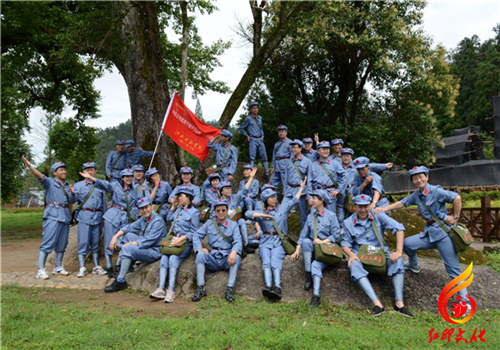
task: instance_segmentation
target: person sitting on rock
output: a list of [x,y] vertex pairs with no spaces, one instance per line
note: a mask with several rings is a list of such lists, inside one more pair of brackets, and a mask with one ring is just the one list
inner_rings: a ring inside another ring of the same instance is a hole
[[[228,200],[229,206],[229,210],[241,209],[243,201],[246,197],[248,193],[249,189],[252,185],[255,175],[257,171],[256,167],[252,169],[248,181],[244,188],[236,193],[237,194],[232,194],[232,182],[226,181],[219,183],[218,187],[220,198]],[[241,218],[237,220],[242,237],[244,253],[244,255],[251,254],[255,252],[254,248],[248,245],[248,229],[245,220]],[[211,219],[215,217],[215,213],[211,212]]]
[[146,171],[145,175],[146,181],[143,185],[145,191],[145,195],[149,196],[153,200],[153,204],[156,206],[155,209],[164,220],[166,220],[168,208],[168,199],[172,191],[170,184],[166,181],[161,181],[161,176],[158,170],[154,166]]
[[[427,223],[422,233],[409,237],[404,240],[404,251],[409,256],[409,261],[405,263],[405,268],[416,274],[420,272],[421,268],[418,262],[417,251],[420,250],[437,249],[444,263],[445,269],[452,280],[461,274],[460,264],[457,252],[451,238],[439,225],[428,212],[431,211],[433,215],[438,211],[442,213],[447,213],[446,203],[453,203],[453,215],[448,215],[443,219],[444,223],[450,227],[456,225],[461,213],[462,203],[460,195],[456,192],[443,190],[440,186],[435,186],[428,183],[429,177],[429,170],[424,166],[416,166],[409,171],[410,178],[417,189],[417,191],[397,202],[383,208],[377,208],[375,212],[385,212],[391,210],[395,210],[412,205],[417,205],[420,212],[423,218]],[[470,302],[467,296],[467,287],[457,292],[462,300],[467,302],[469,310],[471,307]]]
[[[298,202],[301,196],[307,181],[307,176],[300,183],[300,188],[293,199],[288,201],[286,205],[279,205],[276,195],[276,191],[271,188],[264,190],[261,194],[261,206],[252,211],[247,211],[246,216],[249,219],[256,218],[260,225],[263,231],[260,238],[259,249],[259,253],[262,263],[262,268],[264,276],[265,287],[262,291],[263,296],[273,300],[280,300],[282,296],[281,285],[281,278],[283,261],[286,254],[281,242],[280,236],[275,226],[276,225],[283,235],[287,235],[288,229],[287,222],[290,211]],[[274,287],[272,287],[273,277],[274,275]]]
[[178,199],[178,192],[180,188],[185,187],[189,187],[193,189],[194,196],[192,204],[197,208],[201,200],[200,191],[199,187],[191,183],[193,172],[190,167],[185,166],[180,168],[179,173],[181,174],[182,182],[180,185],[176,186],[170,195],[168,199],[169,203],[172,203]]
[[[368,248],[375,252],[379,249],[384,249],[386,258],[387,275],[392,277],[395,294],[395,303],[394,310],[404,316],[412,318],[413,316],[404,305],[403,300],[404,273],[405,271],[403,261],[401,257],[403,249],[404,231],[404,226],[383,213],[375,214],[371,210],[372,199],[369,195],[360,194],[353,198],[355,213],[344,221],[344,230],[341,244],[343,251],[348,257],[348,267],[350,268],[352,280],[358,284],[371,300],[374,305],[372,316],[379,316],[385,311],[384,307],[374,291],[367,277],[369,273],[361,262],[357,254],[362,245],[368,245]],[[391,253],[384,239],[383,234],[385,229],[389,230],[396,235],[397,243],[396,252]]]
[[138,201],[137,205],[140,209],[141,218],[130,224],[124,226],[114,235],[109,244],[109,248],[112,252],[116,248],[118,240],[121,236],[127,235],[128,242],[122,246],[119,256],[122,261],[122,266],[118,275],[111,285],[108,286],[103,290],[107,293],[117,292],[128,288],[126,280],[126,276],[133,261],[140,261],[148,263],[152,263],[159,260],[162,256],[159,250],[162,238],[166,236],[165,220],[154,211],[154,207],[152,199],[148,196],[143,198]]
[[[238,269],[241,261],[242,243],[240,234],[238,224],[227,217],[230,204],[228,200],[220,198],[212,207],[212,211],[215,212],[216,218],[208,221],[193,235],[193,247],[197,255],[196,259],[197,281],[198,286],[192,299],[195,302],[199,301],[206,296],[205,283],[205,270],[207,266],[212,271],[229,270],[229,277],[225,294],[225,298],[229,302],[235,301],[233,289],[235,285]],[[212,248],[210,251],[202,246],[201,241],[208,236],[208,244]]]
[[219,195],[218,186],[221,181],[221,177],[218,173],[213,173],[208,176],[207,182],[208,181],[210,185],[210,187],[204,189],[204,193],[205,205],[211,207],[212,207],[214,203],[218,201],[219,197]]
[[87,180],[95,183],[95,187],[111,194],[111,206],[106,212],[103,218],[105,220],[104,229],[104,251],[106,260],[108,276],[110,278],[114,277],[112,262],[112,256],[114,251],[110,248],[110,243],[113,237],[122,227],[136,219],[133,210],[136,204],[137,199],[136,194],[132,187],[133,177],[133,171],[130,169],[125,169],[121,171],[121,182],[113,181],[109,182],[97,179],[90,174],[85,172],[79,174]]
[[312,259],[315,245],[325,243],[334,243],[340,240],[340,228],[336,214],[325,208],[330,198],[328,192],[324,190],[315,190],[312,192],[308,193],[311,199],[315,211],[307,216],[307,221],[300,234],[295,253],[291,257],[292,261],[297,261],[302,248],[306,275],[306,280],[304,285],[304,289],[309,290],[313,284],[313,296],[310,303],[310,307],[317,307],[320,303],[320,286],[323,275],[322,273],[329,265]]
[[[175,239],[169,244],[174,245],[179,244],[184,240],[188,240],[188,244],[184,251],[179,255],[162,255],[159,270],[159,286],[149,297],[159,299],[164,299],[165,303],[172,303],[176,297],[174,292],[177,274],[179,267],[192,250],[192,238],[199,228],[200,216],[200,212],[193,206],[194,190],[186,186],[181,186],[177,192],[178,200],[172,204],[172,206],[167,215],[167,221],[172,222],[172,226],[171,231]],[[165,289],[167,274],[169,278],[167,291]]]

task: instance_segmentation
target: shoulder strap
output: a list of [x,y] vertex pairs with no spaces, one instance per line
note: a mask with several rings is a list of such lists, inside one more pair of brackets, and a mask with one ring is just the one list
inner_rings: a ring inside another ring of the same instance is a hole
[[234,243],[222,232],[222,231],[219,227],[215,219],[211,219],[212,222],[214,226],[222,237],[230,244]]
[[317,239],[318,238],[317,229],[317,218],[315,214],[314,216],[314,227],[313,225],[314,233],[314,239]]
[[76,211],[78,211],[83,207],[90,197],[95,189],[95,183],[94,185],[81,203],[75,210]]
[[[284,236],[282,232],[279,228],[274,218],[270,220],[274,228],[280,237],[281,240],[282,238],[283,240]],[[264,212],[266,211],[265,208],[265,206],[263,202],[261,202],[262,207]]]
[[375,232],[379,242],[380,243],[382,248],[384,248],[384,246],[383,242],[381,238],[381,236],[375,221],[375,216],[374,218],[371,222],[373,228]]
[[227,156],[229,151],[231,147],[231,145],[227,145],[229,146],[227,147],[222,160],[221,163],[221,168],[223,167]]
[[286,141],[282,141],[282,142],[278,147],[276,151],[276,155],[277,154],[279,150],[285,142]]
[[421,200],[420,196],[418,196],[418,197],[420,201],[423,205],[427,211],[438,225],[447,233],[451,232],[450,231],[450,229],[443,223],[441,219],[440,219],[434,214],[429,210],[424,201]]
[[296,171],[300,177],[302,181],[304,179],[304,175],[301,172],[298,167],[292,159],[291,161]]
[[180,207],[180,209],[179,207],[176,215],[173,221],[169,231],[168,234],[169,236],[172,233],[174,225],[182,209],[182,207]]
[[323,163],[320,163],[321,168],[323,169],[333,183],[333,184],[337,189],[338,185],[338,184],[333,177],[333,176],[329,170],[325,167]]
[[[145,233],[147,228],[149,225],[150,221],[148,221],[146,226],[142,232],[141,236],[142,235],[143,237]],[[154,215],[156,216],[151,217],[151,220],[155,217],[158,215]]]
[[64,187],[64,185],[60,185],[62,186],[60,187],[63,192],[65,195],[67,199],[68,205],[69,206],[71,204],[69,198],[69,197]]
[[260,125],[259,125],[257,121],[258,117],[256,118],[254,118],[250,116],[250,117],[254,122],[259,129],[262,129]]
[[129,221],[135,221],[133,217],[131,216],[130,212],[130,208],[128,196],[125,189],[124,191],[123,189],[123,191],[125,198],[127,210],[127,214]]
[[112,166],[113,169],[122,157],[123,155],[123,152],[117,159],[113,165]]

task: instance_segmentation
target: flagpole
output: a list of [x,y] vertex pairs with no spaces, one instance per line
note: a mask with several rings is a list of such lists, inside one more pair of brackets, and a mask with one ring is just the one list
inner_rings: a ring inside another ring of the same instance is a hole
[[174,91],[174,93],[169,103],[160,131],[153,155],[151,158],[151,162],[150,163],[149,168],[151,168],[160,140],[164,130],[163,129],[165,125],[174,100],[175,94],[176,96],[176,91]]

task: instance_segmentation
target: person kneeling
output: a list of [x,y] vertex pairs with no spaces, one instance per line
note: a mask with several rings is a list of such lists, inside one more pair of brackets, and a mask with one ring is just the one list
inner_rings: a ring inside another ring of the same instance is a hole
[[[150,263],[157,261],[162,257],[159,251],[161,239],[167,234],[164,220],[154,210],[152,199],[148,196],[139,200],[137,204],[140,210],[141,218],[136,221],[121,228],[112,238],[110,244],[111,252],[116,248],[118,238],[126,234],[130,241],[122,246],[119,256],[122,262],[120,271],[115,281],[104,289],[105,293],[110,293],[119,291],[128,288],[125,277],[129,270],[132,261],[140,261]],[[140,235],[135,234],[135,241],[132,236],[134,232],[140,232]]]
[[[404,226],[383,213],[375,214],[370,209],[372,198],[367,195],[360,194],[353,198],[355,213],[344,221],[344,231],[341,245],[344,252],[348,257],[348,265],[350,269],[352,280],[357,283],[374,303],[373,316],[378,316],[386,310],[375,293],[367,277],[369,270],[379,274],[385,273],[392,278],[395,294],[395,303],[394,310],[407,317],[414,317],[406,308],[403,303],[404,265],[401,257],[403,249],[404,233]],[[397,247],[396,252],[391,253],[383,238],[383,233],[385,229],[391,230],[397,239]],[[376,264],[385,260],[387,263]]]
[[[193,246],[196,253],[197,284],[198,286],[192,299],[195,303],[200,300],[206,295],[204,274],[206,266],[212,271],[229,270],[229,278],[225,295],[226,300],[230,302],[234,301],[233,289],[235,284],[238,270],[241,261],[242,241],[238,224],[227,217],[229,205],[229,201],[221,198],[212,206],[212,210],[217,217],[208,221],[193,235]],[[208,243],[213,249],[209,251],[201,246],[201,241],[208,235]]]

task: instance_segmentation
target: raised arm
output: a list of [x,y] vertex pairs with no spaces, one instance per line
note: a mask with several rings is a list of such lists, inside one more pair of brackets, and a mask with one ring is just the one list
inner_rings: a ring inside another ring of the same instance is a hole
[[21,158],[22,160],[28,168],[37,179],[42,180],[44,176],[42,173],[41,173],[35,168],[32,165],[23,155]]

